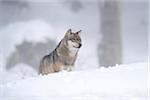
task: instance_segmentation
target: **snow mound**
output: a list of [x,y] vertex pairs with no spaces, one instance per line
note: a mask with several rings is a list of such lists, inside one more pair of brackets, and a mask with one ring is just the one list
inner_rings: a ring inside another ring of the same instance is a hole
[[[9,36],[9,33],[14,34],[10,36],[12,36],[11,39],[17,43],[19,43],[25,39],[25,40],[37,42],[41,41],[45,41],[45,38],[49,37],[49,38],[53,39],[57,38],[53,35],[54,33],[52,26],[49,25],[49,24],[42,20],[30,20],[32,21],[22,22],[18,22],[10,24],[5,28],[4,29],[0,31],[0,33],[5,34],[4,36],[6,36],[5,38]],[[17,41],[16,39],[17,37]]]
[[49,38],[53,40],[56,40],[56,36],[54,30],[53,32],[54,28],[51,25],[46,22],[42,20],[32,20],[30,21],[22,22],[18,22],[10,24],[6,27],[4,29],[0,30],[1,37],[0,38],[0,44],[2,47],[0,50],[2,49],[2,50],[4,54],[4,55],[8,56],[10,52],[14,51],[15,49],[14,45],[16,45],[22,43],[24,40],[34,42],[46,42],[46,38]]
[[89,100],[138,100],[147,100],[148,96],[147,92],[147,73],[148,75],[147,67],[147,63],[135,63],[137,64],[121,65],[117,65],[114,67],[104,68],[100,68],[81,71],[65,72],[56,73],[47,75],[48,76],[39,76],[21,80],[19,80],[5,84],[1,84],[0,86],[1,90],[0,99],[3,100],[57,100],[80,100],[84,99]]
[[2,69],[0,72],[0,80],[1,78],[0,84],[4,84],[15,80],[25,79],[30,77],[37,76],[37,72],[30,66],[25,64],[20,63],[18,64],[13,68],[12,68],[9,70],[7,70],[3,68]]

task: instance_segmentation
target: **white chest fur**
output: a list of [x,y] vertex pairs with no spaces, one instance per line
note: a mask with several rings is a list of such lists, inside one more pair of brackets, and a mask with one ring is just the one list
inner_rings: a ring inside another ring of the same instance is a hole
[[76,48],[72,47],[68,49],[70,50],[70,56],[74,57],[74,55],[75,57],[77,53],[79,49],[80,48]]

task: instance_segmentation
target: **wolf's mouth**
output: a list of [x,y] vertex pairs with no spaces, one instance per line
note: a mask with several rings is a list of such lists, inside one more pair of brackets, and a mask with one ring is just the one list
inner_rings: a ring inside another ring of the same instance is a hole
[[79,46],[72,46],[75,48],[79,48],[83,45],[81,44],[77,45]]
[[79,47],[75,46],[72,46],[75,48],[81,48],[78,46]]

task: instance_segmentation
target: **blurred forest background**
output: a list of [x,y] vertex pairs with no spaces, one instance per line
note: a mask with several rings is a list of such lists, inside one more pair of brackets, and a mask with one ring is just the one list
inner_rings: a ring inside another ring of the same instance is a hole
[[19,64],[22,63],[32,67],[33,69],[38,70],[39,62],[43,55],[50,53],[54,49],[58,43],[63,37],[65,32],[70,28],[71,28],[75,31],[82,29],[83,31],[81,35],[83,43],[83,46],[79,52],[79,55],[77,59],[76,66],[77,69],[84,69],[104,66],[106,67],[118,64],[123,64],[138,62],[147,62],[148,58],[148,0],[0,0],[0,65],[1,69],[5,69],[10,70]]

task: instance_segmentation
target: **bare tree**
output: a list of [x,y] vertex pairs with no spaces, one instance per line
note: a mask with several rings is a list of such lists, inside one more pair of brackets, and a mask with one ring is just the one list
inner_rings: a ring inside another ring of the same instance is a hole
[[98,47],[98,51],[100,64],[102,66],[111,66],[117,64],[121,64],[122,62],[122,47],[120,25],[120,9],[119,4],[121,3],[117,0],[106,0],[103,2],[103,6],[101,3],[100,6],[100,10],[101,26],[101,30],[102,38]]

